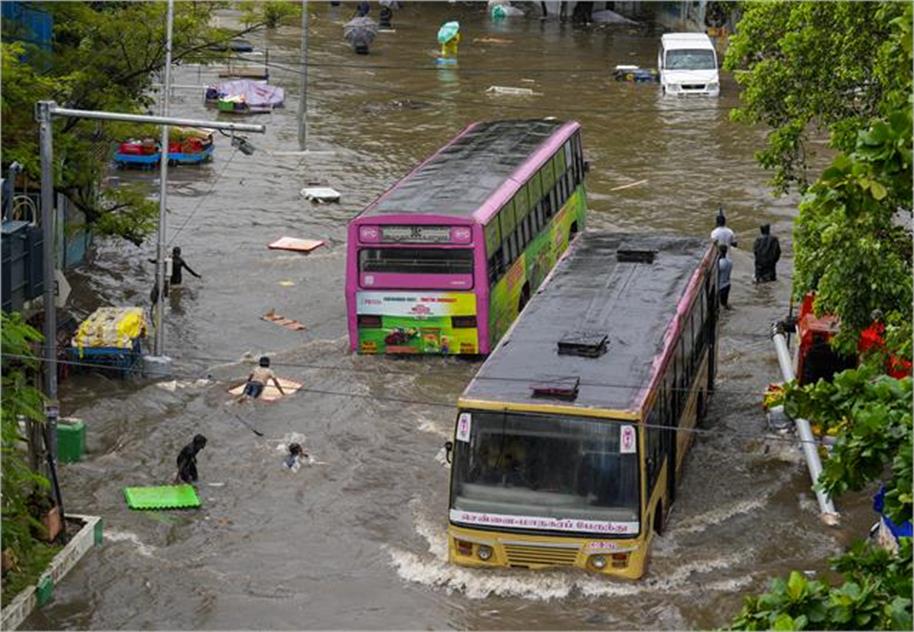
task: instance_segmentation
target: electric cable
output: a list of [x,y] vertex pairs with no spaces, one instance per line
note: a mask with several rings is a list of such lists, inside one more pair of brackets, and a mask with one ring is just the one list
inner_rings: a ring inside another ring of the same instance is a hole
[[[650,423],[638,420],[628,420],[605,418],[599,418],[605,422],[636,425],[645,428],[680,431],[703,435],[735,437],[740,437],[749,440],[769,440],[781,442],[798,444],[809,443],[819,446],[826,445],[824,441],[818,440],[807,441],[797,437],[777,436],[765,434],[740,432],[727,430],[726,432],[713,429],[699,428],[686,428]],[[301,386],[296,392],[352,398],[437,408],[446,408],[452,410],[456,409],[456,402],[448,402],[432,401],[359,393],[330,390]],[[117,367],[94,363],[87,363],[78,361],[58,360],[59,364],[83,366],[91,366],[117,371]],[[197,375],[175,373],[171,375],[186,379],[202,379]],[[12,354],[3,354],[7,357],[28,357]],[[503,410],[498,412],[511,412],[507,403]],[[43,358],[29,357],[33,360],[47,360]],[[586,413],[586,408],[581,410]]]
[[[301,369],[359,374],[388,375],[399,375],[413,377],[424,377],[414,372],[393,370],[388,367],[368,368],[346,367],[305,363],[287,362],[271,359],[271,367]],[[539,383],[545,379],[561,380],[577,376],[564,376],[556,375],[536,377],[506,377],[474,375],[471,380],[475,379],[483,381],[529,384],[535,382]],[[647,388],[647,383],[636,384],[582,381],[578,385],[599,388],[613,388],[633,390]],[[221,358],[194,356],[183,356],[180,360],[205,362],[220,365],[242,364],[243,360],[236,358]],[[112,365],[73,360],[58,360],[58,363],[91,368],[101,368],[112,369]],[[761,395],[761,391],[754,389],[733,389],[716,387],[713,392],[740,395]],[[47,357],[40,357],[0,353],[0,357],[15,359],[29,359],[45,362],[49,361]],[[670,386],[666,388],[672,392],[689,392],[692,388]],[[192,376],[188,373],[187,379],[196,379],[201,376],[197,374]]]
[[173,242],[184,229],[200,208],[203,203],[212,192],[225,173],[238,151],[236,147],[213,181],[205,194],[201,196],[197,203],[183,223],[167,242],[166,246],[170,246]]

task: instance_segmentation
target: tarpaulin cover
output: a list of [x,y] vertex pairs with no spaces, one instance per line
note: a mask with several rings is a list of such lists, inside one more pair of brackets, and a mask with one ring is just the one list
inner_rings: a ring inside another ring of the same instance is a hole
[[512,173],[532,155],[565,122],[556,120],[507,120],[476,123],[464,134],[446,146],[435,156],[401,181],[390,191],[366,210],[365,215],[378,215],[392,213],[429,213],[470,217],[488,197],[498,189]]
[[82,322],[72,340],[72,346],[81,350],[86,347],[101,347],[127,349],[132,348],[134,340],[145,335],[146,331],[146,321],[142,308],[134,307],[103,307],[98,309]]
[[241,98],[245,104],[252,107],[279,106],[284,102],[284,91],[282,87],[269,85],[265,82],[246,79],[222,82],[210,87],[207,92],[214,89],[220,99]]
[[[579,394],[572,403],[553,402],[578,407],[630,410],[637,406],[637,395],[650,384],[654,371],[654,360],[664,349],[666,332],[677,315],[677,307],[690,281],[709,249],[711,242],[702,238],[612,233],[584,233],[568,256],[558,263],[551,277],[527,305],[516,323],[482,367],[462,395],[463,399],[533,404],[551,403],[532,396],[532,385],[555,384],[566,378],[580,378]],[[558,342],[564,339],[580,339],[584,335],[591,337],[609,336],[605,354],[596,357],[558,354]],[[655,251],[653,262],[617,261],[618,250]]]

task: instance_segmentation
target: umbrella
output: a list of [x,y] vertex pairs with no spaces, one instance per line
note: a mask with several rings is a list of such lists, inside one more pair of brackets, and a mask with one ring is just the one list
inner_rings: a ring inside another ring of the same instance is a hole
[[439,30],[437,35],[439,44],[445,44],[453,39],[458,34],[460,27],[459,23],[456,21],[451,21],[443,24]]
[[367,49],[376,36],[378,29],[377,23],[368,17],[356,17],[343,25],[344,34],[344,38],[356,49],[362,48]]

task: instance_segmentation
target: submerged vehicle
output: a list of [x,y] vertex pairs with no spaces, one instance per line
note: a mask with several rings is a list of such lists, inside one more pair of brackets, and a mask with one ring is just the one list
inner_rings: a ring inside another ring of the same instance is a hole
[[716,97],[720,95],[720,84],[717,53],[709,37],[703,33],[668,33],[661,36],[661,45],[658,54],[658,66],[660,81],[664,94],[681,96],[698,95]]
[[571,567],[637,580],[644,573],[653,536],[664,529],[696,425],[705,413],[715,382],[718,333],[717,250],[707,239],[639,234],[585,233],[577,240],[460,396],[453,440],[444,446],[452,457],[448,537],[449,561],[465,566],[526,568]]
[[580,124],[540,118],[473,123],[387,191],[348,224],[346,296],[351,349],[363,353],[487,354],[535,292],[576,233],[583,228],[586,208]]

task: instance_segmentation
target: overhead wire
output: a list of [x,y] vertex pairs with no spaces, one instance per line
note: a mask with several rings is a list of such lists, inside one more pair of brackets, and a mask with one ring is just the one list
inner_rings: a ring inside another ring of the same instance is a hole
[[193,218],[204,202],[212,192],[223,176],[232,162],[235,156],[238,152],[238,148],[235,148],[218,174],[212,181],[209,188],[206,193],[202,195],[188,216],[176,232],[172,234],[171,238],[168,240],[167,245],[171,245]]
[[[633,422],[640,427],[653,429],[681,431],[702,435],[736,437],[754,440],[775,441],[796,444],[810,443],[819,446],[826,445],[823,440],[804,440],[799,437],[742,432],[738,431],[700,428],[685,428],[652,423],[644,421]],[[347,392],[302,386],[296,392],[361,399],[436,408],[446,408],[453,411],[456,407],[456,402],[446,402],[394,397],[382,395]],[[56,360],[59,364],[94,367],[117,371],[117,367],[98,363],[88,363],[80,361]],[[47,358],[10,354],[1,354],[5,357],[18,357],[47,362]],[[608,419],[600,419],[609,423],[632,423],[634,420]],[[200,379],[199,375],[183,374],[172,374],[187,379]],[[511,412],[507,403],[503,412]]]
[[[332,371],[357,374],[386,375],[399,375],[411,377],[423,377],[413,371],[401,371],[385,367],[369,368],[349,367],[285,361],[272,359],[271,367],[304,369],[322,371]],[[553,375],[518,377],[496,376],[483,376],[475,375],[472,379],[484,381],[528,384],[548,379],[559,380],[573,377],[566,375]],[[637,384],[613,382],[590,381],[582,380],[578,385],[601,388],[613,388],[634,390],[646,388],[646,383]],[[182,356],[181,360],[192,362],[204,362],[222,365],[242,364],[243,360],[236,358],[223,358],[196,356]],[[761,395],[760,391],[753,389],[734,389],[715,387],[714,392],[745,395]],[[112,368],[111,365],[59,359],[56,362],[92,368]],[[48,363],[49,358],[4,353],[0,353],[0,357],[25,360],[30,359]],[[669,390],[675,392],[688,392],[692,388],[669,386]]]

